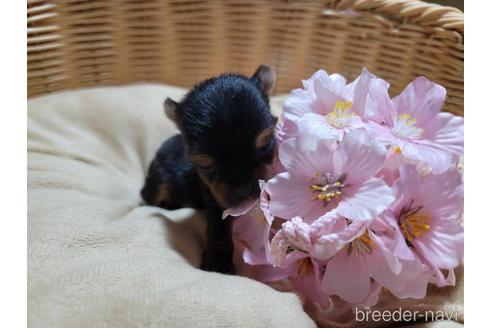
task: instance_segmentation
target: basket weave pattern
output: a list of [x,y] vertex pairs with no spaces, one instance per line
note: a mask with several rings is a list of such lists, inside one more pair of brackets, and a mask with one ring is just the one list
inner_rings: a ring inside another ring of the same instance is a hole
[[447,88],[449,94],[443,109],[463,116],[464,22],[463,13],[457,9],[410,0],[343,0],[339,1],[279,0],[268,1],[242,0],[223,1],[191,0],[170,1],[158,0],[27,0],[28,97],[60,90],[94,86],[126,84],[145,81],[166,83],[188,87],[203,79],[224,72],[238,72],[250,75],[261,62],[276,67],[278,78],[276,93],[284,93],[300,86],[300,80],[307,78],[317,69],[324,68],[330,73],[337,72],[352,80],[364,67],[390,82],[392,95],[398,94],[415,76],[423,75]]

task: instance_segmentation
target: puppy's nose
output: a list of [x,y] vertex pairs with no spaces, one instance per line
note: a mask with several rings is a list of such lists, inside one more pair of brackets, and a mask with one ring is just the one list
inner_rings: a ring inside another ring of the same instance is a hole
[[260,190],[258,184],[259,183],[254,182],[256,183],[252,183],[238,187],[236,191],[236,192],[239,197],[244,199],[252,196],[256,196],[258,195]]

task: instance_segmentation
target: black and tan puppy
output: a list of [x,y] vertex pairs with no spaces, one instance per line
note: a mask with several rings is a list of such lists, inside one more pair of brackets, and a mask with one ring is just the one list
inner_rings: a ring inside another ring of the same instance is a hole
[[197,85],[178,103],[168,98],[164,104],[166,115],[175,122],[181,133],[172,137],[163,144],[151,164],[144,188],[141,193],[143,198],[148,204],[170,209],[189,207],[206,210],[207,226],[207,244],[203,254],[201,268],[205,270],[233,274],[235,270],[232,262],[233,248],[230,227],[230,220],[222,220],[221,215],[225,208],[235,206],[248,199],[259,196],[259,187],[258,180],[267,178],[274,156],[276,146],[273,131],[276,120],[270,111],[268,95],[274,85],[275,75],[270,67],[260,66],[251,78],[234,74],[228,74],[207,80]]

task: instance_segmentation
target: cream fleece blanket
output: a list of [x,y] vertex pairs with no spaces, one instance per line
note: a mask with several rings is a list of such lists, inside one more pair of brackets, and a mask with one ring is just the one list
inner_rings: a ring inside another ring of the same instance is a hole
[[[95,89],[61,93],[30,100],[28,104],[28,327],[315,327],[315,323],[304,311],[301,302],[294,294],[278,292],[267,286],[247,278],[204,272],[197,269],[203,244],[204,221],[201,214],[186,209],[172,212],[141,205],[139,194],[148,165],[160,143],[176,131],[163,114],[162,103],[167,95],[179,100],[186,90],[156,85],[140,85],[125,87]],[[462,322],[462,294],[459,288],[440,293],[426,303],[426,307],[451,306],[459,311]],[[279,110],[283,98],[272,99],[273,106]],[[318,319],[318,325],[333,325]],[[315,317],[313,309],[305,308]],[[410,308],[420,302],[412,302]]]

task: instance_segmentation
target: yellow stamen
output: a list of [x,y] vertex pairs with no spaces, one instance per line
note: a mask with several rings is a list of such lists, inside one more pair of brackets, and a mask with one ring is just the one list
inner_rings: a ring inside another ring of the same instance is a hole
[[374,246],[374,242],[370,239],[367,230],[365,233],[350,243],[346,246],[347,254],[349,255],[353,254],[357,256],[364,253],[371,253]]
[[416,124],[417,122],[416,118],[411,118],[409,114],[403,114],[399,116],[399,119],[403,121],[405,121],[411,124]]
[[351,112],[352,105],[352,101],[343,102],[345,101],[336,101],[334,108],[326,117],[328,123],[333,126],[337,128],[342,128],[346,127],[349,123],[351,118],[355,116],[355,114]]
[[416,213],[408,215],[403,215],[403,218],[400,218],[400,225],[402,232],[406,239],[410,242],[416,237],[420,237],[429,231],[430,227],[429,223],[431,218],[428,214],[420,213]]
[[331,182],[335,179],[325,178],[325,182],[321,184],[314,184],[310,186],[310,190],[314,193],[313,200],[323,200],[325,205],[332,200],[332,198],[342,196],[341,188],[343,187],[343,183],[337,180],[333,182]]
[[308,259],[310,258],[305,258],[298,261],[297,275],[306,275],[310,273],[312,271],[313,267],[311,261]]
[[409,138],[416,139],[421,139],[424,132],[424,130],[417,126],[417,119],[413,118],[408,114],[403,114],[396,117],[394,121],[394,125],[392,129],[393,133],[399,137],[405,139]]
[[326,185],[311,185],[310,188],[312,191],[326,191],[326,189],[330,186]]
[[340,109],[344,109],[345,108],[345,104],[344,101],[336,101],[334,108],[334,110]]

